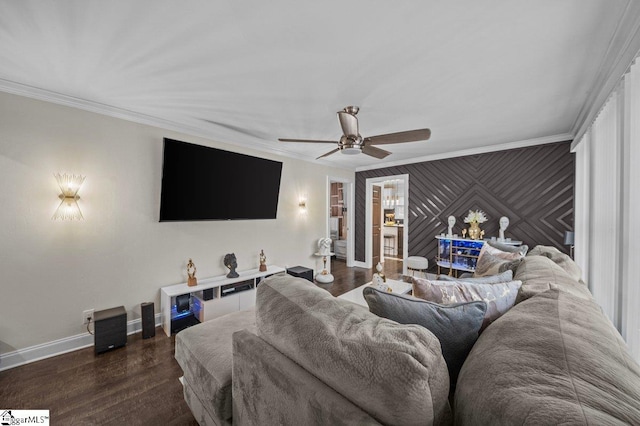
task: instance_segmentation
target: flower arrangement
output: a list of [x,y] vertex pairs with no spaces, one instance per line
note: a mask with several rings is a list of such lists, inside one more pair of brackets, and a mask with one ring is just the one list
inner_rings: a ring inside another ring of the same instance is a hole
[[486,222],[488,220],[484,212],[480,210],[476,210],[476,211],[469,210],[469,211],[468,215],[464,218],[464,222],[467,223],[474,223],[472,222],[482,223]]

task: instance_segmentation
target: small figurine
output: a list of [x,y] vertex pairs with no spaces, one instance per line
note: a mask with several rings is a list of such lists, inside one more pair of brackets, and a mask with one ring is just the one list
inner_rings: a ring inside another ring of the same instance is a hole
[[259,269],[260,272],[264,272],[267,271],[266,261],[266,257],[262,248],[259,257],[260,261],[259,259],[260,264]]
[[320,238],[318,242],[318,246],[319,254],[324,256],[328,256],[330,254],[330,250],[332,241],[331,238]]
[[196,270],[197,270],[191,258],[190,258],[188,262],[187,267],[188,280],[187,282],[188,286],[196,286],[197,284],[197,280],[195,276]]
[[382,291],[391,292],[391,288],[386,283],[386,277],[383,272],[383,265],[379,262],[376,266],[377,273],[374,273],[372,279],[372,286],[377,289]]
[[225,276],[228,278],[234,278],[239,277],[239,275],[236,271],[237,265],[237,261],[236,257],[234,253],[229,253],[231,254],[226,254],[224,258],[224,263],[226,267],[230,270],[228,274]]
[[505,241],[505,237],[504,233],[506,229],[509,225],[509,218],[505,216],[502,216],[499,221],[499,234],[498,241],[502,241],[501,242]]
[[456,219],[453,215],[452,215],[448,217],[448,226],[447,237],[452,237],[453,235],[453,226],[455,225]]
[[467,229],[465,228],[462,229],[462,234],[463,238],[466,238]]

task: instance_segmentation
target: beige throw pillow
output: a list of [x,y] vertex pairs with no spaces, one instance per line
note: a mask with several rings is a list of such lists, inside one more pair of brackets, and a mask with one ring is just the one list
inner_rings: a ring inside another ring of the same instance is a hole
[[524,245],[516,247],[512,246],[507,246],[502,244],[486,242],[481,249],[475,268],[474,277],[480,277],[499,274],[507,270],[515,271],[528,250],[528,246]]
[[419,298],[440,304],[449,304],[476,301],[483,301],[487,303],[487,308],[481,331],[485,329],[487,326],[509,310],[514,304],[522,281],[512,281],[503,283],[487,284],[463,282],[464,281],[435,281],[419,278],[413,278],[413,296]]

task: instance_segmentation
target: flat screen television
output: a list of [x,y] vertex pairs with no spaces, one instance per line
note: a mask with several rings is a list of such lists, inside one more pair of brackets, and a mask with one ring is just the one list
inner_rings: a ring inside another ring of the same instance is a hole
[[269,219],[276,218],[282,167],[282,162],[275,161],[165,138],[164,145],[160,208],[160,221],[194,221],[217,220]]

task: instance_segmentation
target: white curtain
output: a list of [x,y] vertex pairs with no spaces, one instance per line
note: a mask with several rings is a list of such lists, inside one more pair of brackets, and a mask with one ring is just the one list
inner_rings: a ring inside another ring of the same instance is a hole
[[627,342],[635,359],[640,361],[640,276],[636,266],[640,261],[640,241],[636,231],[636,224],[640,222],[640,113],[640,66],[633,64],[609,98],[587,132],[573,148],[576,154],[575,239],[575,259],[583,270],[583,274],[596,300]]

